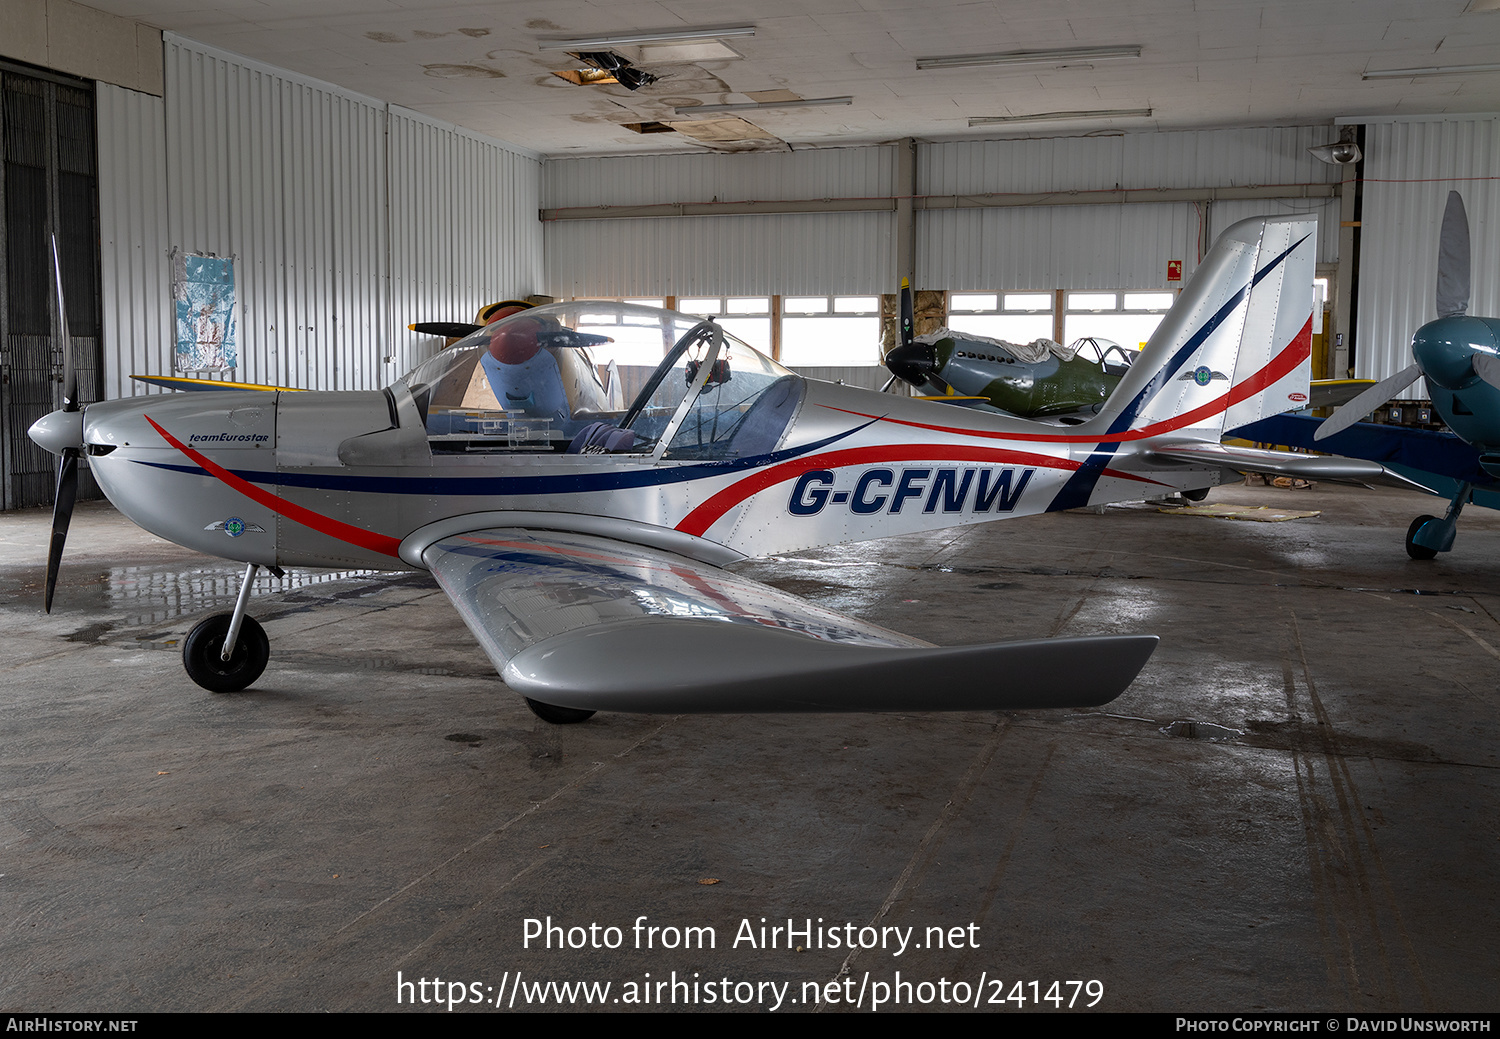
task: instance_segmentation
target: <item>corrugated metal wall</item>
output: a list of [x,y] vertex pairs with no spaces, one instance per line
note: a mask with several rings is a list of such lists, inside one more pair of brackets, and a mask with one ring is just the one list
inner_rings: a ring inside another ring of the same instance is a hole
[[235,256],[240,365],[233,379],[322,389],[381,387],[436,348],[435,340],[406,331],[409,322],[430,318],[466,320],[486,301],[538,291],[541,278],[540,159],[455,127],[167,34],[164,100],[101,86],[102,239],[105,244],[106,345],[111,394],[131,392],[128,371],[172,371],[170,250]]
[[[956,290],[1078,288],[1165,288],[1167,259],[1182,259],[1186,276],[1197,267],[1199,232],[1207,209],[1210,237],[1247,216],[1314,209],[1320,212],[1320,263],[1337,262],[1337,207],[1310,200],[1281,199],[1223,202],[1067,206],[1062,198],[1049,205],[1001,209],[928,210],[917,217],[917,281],[926,287]],[[930,197],[976,196],[991,193],[1088,192],[1121,189],[1244,187],[1332,183],[1340,178],[1337,170],[1310,157],[1306,148],[1328,142],[1335,135],[1325,126],[1186,131],[1028,140],[950,142],[918,145],[917,192]]]
[[600,296],[822,294],[890,291],[895,281],[894,213],[836,213],[830,214],[658,218],[556,221],[545,225],[548,293],[557,296]]
[[[546,225],[548,291],[558,295],[837,293],[888,291],[895,278],[894,213],[557,220]],[[1000,193],[1319,184],[1338,181],[1338,171],[1312,158],[1305,149],[1334,137],[1327,126],[1200,131],[1026,140],[918,143],[915,192],[932,199]],[[946,289],[1165,288],[1167,259],[1184,259],[1187,274],[1196,266],[1203,208],[1191,203],[918,209],[916,275],[920,286]],[[611,157],[550,160],[543,174],[548,208],[749,200],[888,198],[895,192],[897,150],[887,146],[748,155]],[[1323,217],[1319,261],[1337,262],[1336,207],[1319,201],[1268,199],[1207,206],[1212,233],[1245,216],[1316,208]]]
[[133,373],[171,373],[173,344],[173,314],[168,253],[165,118],[162,98],[99,82],[96,93],[100,166],[100,234],[104,347],[104,395],[106,400],[142,391],[127,378]]
[[390,265],[396,375],[433,353],[434,340],[404,332],[410,322],[430,320],[471,320],[480,305],[540,291],[543,279],[542,227],[538,219],[542,163],[495,141],[392,105],[390,109]]
[[[1420,325],[1435,319],[1436,257],[1440,225],[1448,191],[1456,189],[1463,195],[1470,222],[1472,287],[1470,315],[1500,316],[1500,151],[1500,117],[1476,119],[1455,118],[1370,124],[1366,131],[1355,368],[1357,377],[1381,379],[1411,364],[1410,338]],[[1403,398],[1425,397],[1425,385],[1419,381]]]
[[934,195],[968,195],[990,192],[1082,191],[1121,188],[1188,188],[1204,186],[1247,186],[1336,182],[1337,171],[1306,154],[1307,147],[1328,143],[1334,136],[1327,126],[1276,127],[1136,133],[1105,137],[1065,137],[1030,140],[967,141],[925,145],[919,150],[917,170],[920,191]]
[[917,215],[917,280],[919,287],[955,290],[1050,290],[1056,288],[1165,288],[1167,260],[1183,260],[1188,273],[1196,266],[1198,211],[1192,203],[1037,207],[927,211]]
[[[552,221],[545,226],[548,293],[559,296],[821,294],[884,291],[895,281],[894,213],[851,213],[686,217]],[[816,149],[790,153],[709,155],[660,155],[548,160],[544,173],[545,205],[549,208],[596,205],[869,197],[886,199],[894,192],[896,156],[894,147]]]
[[824,148],[778,153],[658,155],[568,158],[549,160],[545,174],[545,207],[557,207],[692,201],[696,202],[845,197],[889,197],[895,186],[896,148],[888,147]]

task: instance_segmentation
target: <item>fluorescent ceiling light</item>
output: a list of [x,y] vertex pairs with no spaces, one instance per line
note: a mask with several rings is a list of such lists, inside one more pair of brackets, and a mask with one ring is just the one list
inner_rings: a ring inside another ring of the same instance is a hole
[[567,38],[546,38],[537,40],[540,51],[557,50],[569,51],[602,49],[617,46],[629,46],[656,43],[675,43],[680,42],[754,36],[757,29],[752,25],[716,28],[701,28],[634,32]]
[[700,113],[716,112],[754,111],[819,106],[852,105],[852,96],[780,101],[718,104],[674,108],[674,114],[681,116],[688,116]]
[[1383,79],[1395,79],[1500,72],[1500,62],[1487,64],[1459,65],[1440,67],[1429,67],[1375,70],[1371,70],[1362,74],[1362,80]]
[[1045,50],[1016,51],[988,54],[960,55],[920,58],[916,59],[916,69],[949,69],[954,68],[1019,66],[1081,62],[1118,58],[1138,58],[1143,50],[1141,45],[1063,48]]
[[1126,118],[1149,117],[1153,114],[1153,109],[1149,108],[1134,109],[1088,110],[1063,111],[1007,116],[970,117],[969,126],[974,127],[1015,123],[1110,118]]

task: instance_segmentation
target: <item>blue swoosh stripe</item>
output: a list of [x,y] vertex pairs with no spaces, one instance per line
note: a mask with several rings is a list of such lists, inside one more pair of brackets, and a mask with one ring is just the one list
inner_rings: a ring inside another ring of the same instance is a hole
[[[867,427],[873,420],[817,442],[796,448],[740,459],[665,467],[647,466],[631,471],[536,476],[432,477],[383,476],[274,472],[259,470],[228,470],[235,476],[254,484],[360,493],[446,496],[516,496],[596,492],[680,483],[754,469],[787,461],[808,453],[814,453]],[[136,460],[137,464],[169,471],[208,476],[200,466]]]

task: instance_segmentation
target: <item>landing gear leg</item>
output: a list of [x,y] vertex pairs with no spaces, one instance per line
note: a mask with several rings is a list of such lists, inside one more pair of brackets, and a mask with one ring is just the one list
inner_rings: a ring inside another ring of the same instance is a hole
[[[195,683],[213,692],[236,692],[245,689],[260,677],[269,659],[269,642],[263,628],[252,618],[245,616],[251,587],[260,566],[247,564],[234,611],[228,614],[217,614],[199,623],[190,633],[183,645],[184,670]],[[280,568],[271,567],[272,572],[281,576]]]
[[1463,508],[1469,499],[1472,485],[1467,482],[1460,484],[1443,519],[1430,516],[1422,516],[1413,521],[1408,531],[1406,542],[1406,551],[1411,558],[1419,560],[1431,559],[1439,552],[1450,551],[1456,536],[1456,524]]

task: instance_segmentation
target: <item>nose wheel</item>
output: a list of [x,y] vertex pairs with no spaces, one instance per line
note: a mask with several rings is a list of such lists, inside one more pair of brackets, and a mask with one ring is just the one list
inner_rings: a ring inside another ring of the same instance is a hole
[[188,676],[201,687],[216,693],[238,692],[247,688],[261,676],[269,660],[269,640],[262,626],[251,617],[242,618],[237,638],[227,658],[223,652],[234,618],[233,613],[221,613],[208,618],[193,628],[183,645],[183,663]]
[[[238,692],[250,686],[262,675],[269,658],[269,640],[262,626],[246,613],[251,586],[260,566],[247,563],[233,613],[216,614],[195,625],[182,646],[184,667],[189,677],[199,686],[216,693]],[[280,568],[272,566],[270,570],[276,577],[284,576]]]

